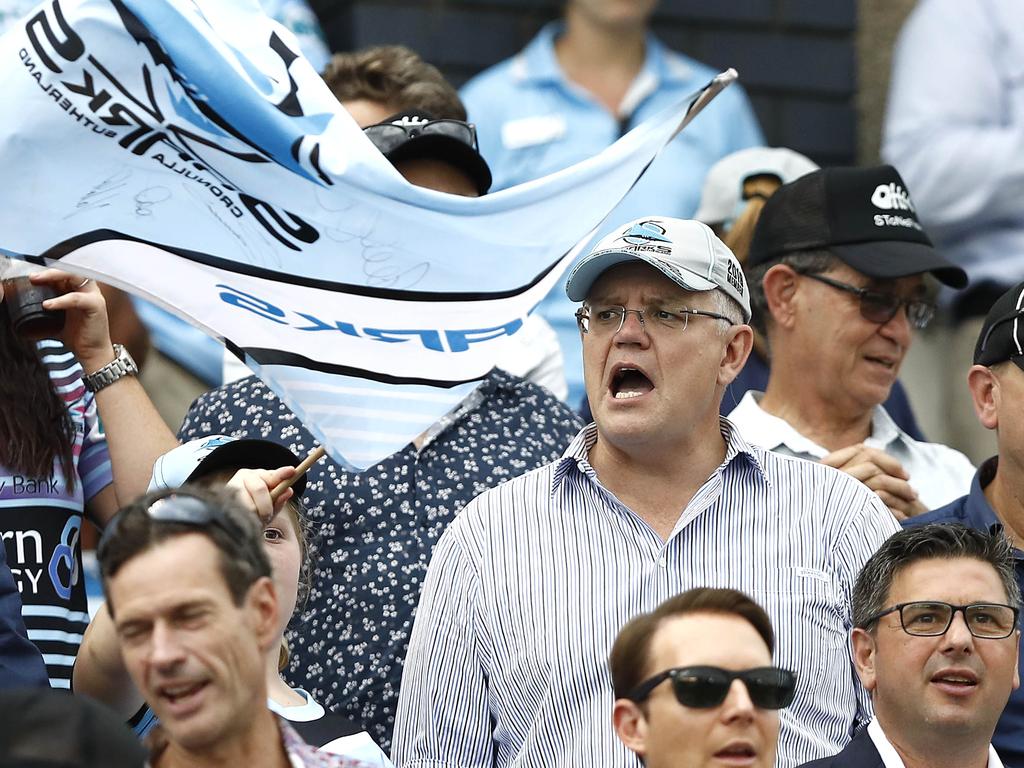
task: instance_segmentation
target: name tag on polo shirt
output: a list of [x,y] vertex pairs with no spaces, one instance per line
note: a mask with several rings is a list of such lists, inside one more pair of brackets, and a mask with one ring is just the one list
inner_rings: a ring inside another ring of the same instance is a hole
[[566,133],[566,123],[565,118],[559,115],[545,115],[517,119],[506,122],[502,127],[501,135],[504,148],[514,150],[551,142],[561,138]]

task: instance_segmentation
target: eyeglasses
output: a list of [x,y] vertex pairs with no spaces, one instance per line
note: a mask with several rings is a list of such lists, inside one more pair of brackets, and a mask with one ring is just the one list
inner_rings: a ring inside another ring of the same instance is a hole
[[889,322],[904,305],[909,322],[915,329],[923,329],[928,325],[935,313],[935,304],[919,299],[906,299],[895,294],[873,291],[831,279],[818,274],[808,273],[800,273],[805,277],[857,296],[860,301],[860,313],[863,318],[871,322],[883,325]]
[[[175,493],[159,498],[143,510],[154,521],[189,525],[202,528],[213,526],[219,527],[235,539],[242,540],[246,534],[222,510],[197,497],[181,493]],[[140,507],[130,507],[116,515],[104,531],[97,548],[97,558],[102,561],[106,550],[126,515],[138,514]]]
[[628,309],[620,305],[590,307],[584,306],[577,310],[575,314],[578,326],[583,333],[592,333],[596,336],[613,336],[621,330],[628,314],[635,313],[646,333],[656,333],[663,330],[667,332],[679,332],[685,330],[690,316],[702,316],[724,321],[731,326],[736,324],[729,318],[717,313],[696,309],[682,308],[673,310],[657,306],[651,306],[644,309]]
[[675,696],[679,703],[689,708],[710,708],[720,705],[726,698],[733,681],[738,679],[744,682],[751,700],[758,708],[775,710],[785,708],[791,704],[795,695],[796,675],[792,671],[776,667],[766,667],[737,671],[727,670],[711,666],[673,668],[660,673],[640,684],[627,695],[630,700],[639,703],[645,700],[654,688],[667,679],[671,679]]
[[1017,627],[1018,609],[1007,605],[994,603],[974,603],[966,605],[953,605],[939,601],[915,601],[896,605],[866,619],[861,626],[865,629],[883,617],[899,611],[902,630],[910,635],[931,637],[944,635],[948,630],[956,613],[962,611],[966,626],[974,637],[986,639],[999,639],[1009,637]]
[[384,123],[368,126],[362,130],[382,154],[387,154],[411,139],[420,136],[437,135],[455,139],[477,150],[477,139],[474,125],[469,123],[452,119],[439,120],[414,123]]

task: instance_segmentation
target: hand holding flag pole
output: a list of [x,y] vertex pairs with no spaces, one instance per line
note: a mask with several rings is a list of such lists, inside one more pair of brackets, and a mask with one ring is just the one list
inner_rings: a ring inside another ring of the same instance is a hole
[[291,478],[285,480],[278,484],[271,492],[271,498],[275,503],[282,493],[289,488],[313,466],[317,461],[323,458],[326,454],[325,448],[321,445],[311,451],[303,461],[299,464]]

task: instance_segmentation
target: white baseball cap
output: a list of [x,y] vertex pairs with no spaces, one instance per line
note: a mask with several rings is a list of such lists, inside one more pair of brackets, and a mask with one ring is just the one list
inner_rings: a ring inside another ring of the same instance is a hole
[[743,309],[745,322],[750,320],[749,294],[741,266],[727,246],[704,224],[697,221],[663,217],[635,220],[602,239],[589,254],[580,261],[568,276],[566,292],[570,300],[576,302],[584,301],[593,284],[603,272],[621,263],[637,260],[649,264],[685,290],[699,292],[719,289],[738,302]]
[[700,203],[694,218],[707,224],[716,224],[734,220],[744,208],[743,187],[746,180],[752,177],[764,175],[777,177],[781,184],[786,184],[806,174],[818,169],[818,165],[803,155],[787,148],[754,147],[731,153],[714,164],[708,171],[703,187]]
[[[298,466],[302,461],[287,448],[277,443],[259,439],[243,439],[227,435],[208,435],[185,443],[160,456],[154,464],[148,492],[178,487],[221,469],[275,469],[286,466]],[[305,474],[296,480],[293,486],[296,498],[301,498],[306,484]]]

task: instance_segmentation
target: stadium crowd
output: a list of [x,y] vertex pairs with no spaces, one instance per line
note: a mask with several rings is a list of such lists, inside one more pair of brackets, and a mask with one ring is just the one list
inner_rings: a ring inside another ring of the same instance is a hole
[[[273,388],[205,339],[192,348],[184,321],[148,310],[89,278],[0,260],[0,766],[395,766],[402,768],[813,766],[1024,768],[1024,698],[1018,673],[1024,549],[1024,158],[1024,38],[1008,1],[983,14],[950,0],[920,0],[898,42],[881,166],[823,168],[791,149],[767,147],[743,88],[732,85],[659,156],[473,393],[399,451],[360,473],[333,459]],[[714,70],[661,44],[648,29],[656,1],[566,0],[563,14],[515,57],[478,75],[459,92],[411,49],[390,45],[332,55],[322,77],[368,139],[411,185],[474,199],[589,159],[657,111],[708,82]],[[971,437],[923,435],[899,373],[909,348],[938,313],[952,318],[950,337],[937,347],[935,381],[955,423],[995,434],[999,453],[974,466]],[[89,606],[84,520],[101,531],[95,553],[103,601]],[[145,359],[149,339],[175,339]]]

